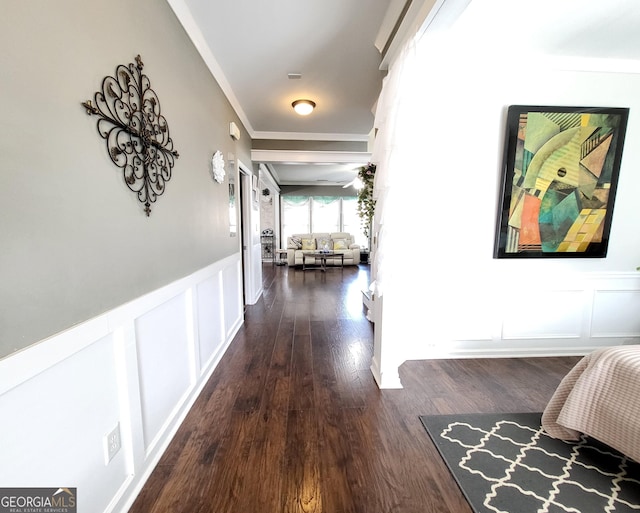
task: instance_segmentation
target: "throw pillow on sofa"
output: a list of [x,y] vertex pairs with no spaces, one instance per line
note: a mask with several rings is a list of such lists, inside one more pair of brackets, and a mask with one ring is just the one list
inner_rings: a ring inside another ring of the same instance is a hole
[[346,239],[334,239],[333,242],[333,249],[336,250],[344,250],[349,249],[348,244]]
[[302,239],[299,237],[289,237],[288,240],[287,248],[290,249],[301,249],[302,247]]
[[306,250],[316,250],[316,240],[314,239],[302,239],[301,244],[301,248],[303,251]]
[[330,251],[334,249],[333,240],[329,238],[320,238],[322,239],[317,239],[317,247],[319,250],[323,250]]

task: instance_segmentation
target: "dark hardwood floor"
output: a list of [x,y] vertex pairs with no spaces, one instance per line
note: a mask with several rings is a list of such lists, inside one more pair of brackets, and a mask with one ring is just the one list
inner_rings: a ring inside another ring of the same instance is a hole
[[269,264],[264,266],[264,295],[257,304],[246,308],[246,320],[130,511],[134,513],[299,513],[420,513],[443,512],[472,513],[417,417],[422,414],[541,411],[562,378],[579,359],[564,358],[407,361],[401,368],[402,390],[378,390],[369,369],[373,347],[373,330],[362,311],[361,290],[368,285],[368,266],[305,272]]

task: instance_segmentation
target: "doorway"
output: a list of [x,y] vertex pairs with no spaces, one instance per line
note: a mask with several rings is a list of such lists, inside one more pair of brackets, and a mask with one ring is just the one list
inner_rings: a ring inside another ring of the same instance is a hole
[[240,220],[239,225],[240,233],[243,299],[244,306],[256,303],[262,292],[262,274],[260,250],[259,223],[259,210],[255,204],[257,199],[257,180],[248,168],[238,161],[239,169],[239,202]]

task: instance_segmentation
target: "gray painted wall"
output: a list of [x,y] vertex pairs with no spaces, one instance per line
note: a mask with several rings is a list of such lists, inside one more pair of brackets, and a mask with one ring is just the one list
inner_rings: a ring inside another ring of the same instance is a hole
[[[164,0],[114,0],[88,3],[80,0],[5,0],[0,29],[0,114],[0,154],[3,158],[0,185],[0,358],[193,272],[238,251],[239,237],[229,237],[228,176],[236,167],[227,161],[225,184],[214,183],[210,177],[211,156],[217,149],[250,165],[250,139],[243,128],[240,142],[234,142],[227,133],[230,120],[243,126],[171,10]],[[141,54],[145,72],[157,94],[179,157],[165,192],[152,207],[151,217],[146,217],[135,195],[126,187],[120,170],[110,161],[104,140],[98,135],[95,116],[88,116],[79,103],[93,97],[105,76],[114,74],[117,65],[133,62],[136,55]]]
[[325,186],[291,185],[289,186],[281,186],[281,195],[285,196],[288,195],[330,196],[347,197],[357,197],[357,191],[352,187],[346,188],[346,189],[341,186]]
[[364,152],[368,152],[368,142],[352,141],[316,141],[286,140],[254,139],[252,145],[253,149],[260,150],[288,150],[311,151],[337,151]]

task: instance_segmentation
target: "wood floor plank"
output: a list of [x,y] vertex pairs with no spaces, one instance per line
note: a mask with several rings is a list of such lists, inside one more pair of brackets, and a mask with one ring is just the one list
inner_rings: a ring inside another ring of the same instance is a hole
[[239,380],[239,390],[234,409],[240,411],[252,411],[258,409],[261,403],[270,362],[272,356],[276,333],[274,326],[260,323],[258,329],[252,330],[249,343],[252,349],[245,359],[245,365]]
[[313,361],[313,367],[314,381],[316,385],[314,389],[315,395],[316,406],[322,414],[328,414],[333,410],[337,410],[336,406],[342,402],[340,394],[335,370],[328,346],[321,330],[316,330],[313,340],[314,344]]
[[247,467],[253,470],[247,474],[243,493],[238,502],[238,511],[252,511],[259,503],[263,511],[278,511],[282,502],[281,491],[284,485],[285,448],[286,448],[290,390],[291,390],[291,362],[293,346],[293,322],[279,323],[267,372],[255,434],[248,457]]
[[290,410],[306,410],[314,408],[315,403],[314,394],[315,386],[313,372],[312,349],[310,335],[307,334],[303,335],[295,335],[293,345],[293,350],[291,374],[292,378],[289,405]]
[[352,468],[350,464],[353,457],[352,447],[345,430],[346,418],[346,411],[341,409],[332,409],[323,414],[318,414],[319,465],[322,478],[322,488],[327,491],[323,495],[323,511],[331,511],[337,513],[344,513],[357,511],[357,501],[350,483]]
[[286,475],[283,470],[285,466],[285,450],[288,437],[287,431],[289,414],[287,408],[290,377],[278,377],[269,383],[273,383],[272,402],[267,401],[258,415],[254,437],[247,459],[247,471],[244,477],[242,492],[233,511],[254,511],[259,504],[261,511],[281,511],[282,498],[281,491],[285,485]]
[[286,513],[322,513],[321,480],[319,470],[319,459],[317,439],[317,421],[314,410],[293,410],[289,412],[287,427],[287,440],[285,452],[284,477],[281,495],[281,506],[278,511]]
[[233,411],[231,420],[225,430],[225,435],[213,459],[206,469],[201,469],[195,476],[191,474],[206,490],[206,499],[201,501],[200,511],[223,512],[230,513],[236,511],[245,493],[245,489],[252,483],[253,470],[249,463],[249,457],[260,415],[259,411]]
[[269,366],[270,375],[279,377],[290,376],[294,336],[294,321],[280,321]]

